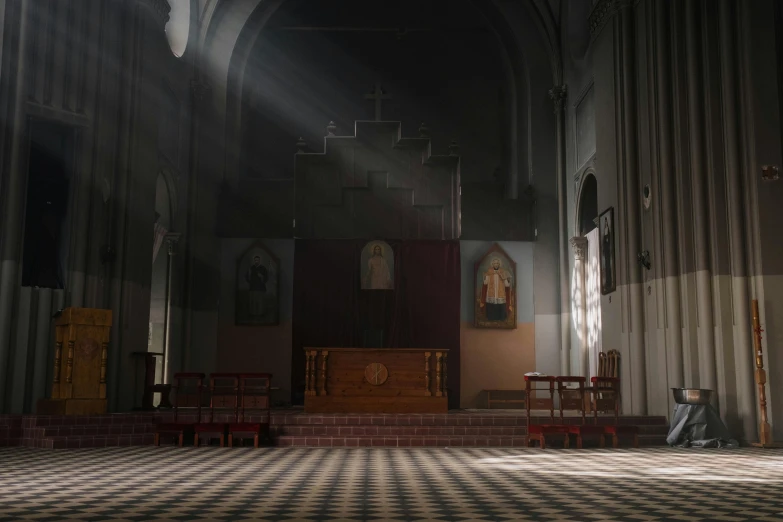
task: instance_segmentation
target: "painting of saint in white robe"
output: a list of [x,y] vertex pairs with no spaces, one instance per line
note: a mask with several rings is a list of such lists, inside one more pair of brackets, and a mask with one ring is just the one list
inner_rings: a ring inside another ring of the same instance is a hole
[[362,265],[361,288],[364,290],[390,290],[394,288],[394,257],[393,252],[390,246],[384,242],[374,241],[366,245],[362,252]]

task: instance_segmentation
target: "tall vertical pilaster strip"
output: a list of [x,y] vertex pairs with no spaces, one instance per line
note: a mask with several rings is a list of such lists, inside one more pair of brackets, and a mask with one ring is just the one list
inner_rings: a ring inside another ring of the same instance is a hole
[[665,293],[665,334],[668,357],[669,384],[673,387],[682,387],[684,383],[683,351],[682,347],[680,278],[677,250],[677,235],[676,176],[674,165],[672,109],[671,53],[669,30],[669,2],[656,2],[655,16],[656,38],[656,61],[658,105],[659,166],[661,193],[663,244],[663,273]]
[[[687,2],[685,6],[687,79],[690,161],[693,196],[693,210],[696,271],[695,276],[698,325],[697,333],[700,387],[713,390],[717,390],[717,377],[713,312],[711,253],[709,226],[707,172],[705,161],[703,104],[705,99],[701,92],[702,68],[699,45],[700,29],[698,13],[700,6],[698,2]],[[718,394],[714,393],[715,403],[717,407]]]
[[724,140],[726,164],[727,198],[729,213],[729,235],[731,266],[734,333],[735,340],[734,361],[736,368],[738,412],[743,428],[743,438],[747,441],[757,439],[756,413],[753,378],[749,304],[748,277],[745,255],[743,197],[744,192],[741,180],[742,168],[739,135],[739,102],[737,88],[736,22],[732,7],[735,3],[728,0],[720,0],[719,8],[721,81],[724,118]]
[[[2,250],[0,254],[0,413],[5,412],[6,394],[6,384],[10,381],[8,375],[11,351],[11,332],[14,315],[14,302],[18,293],[19,265],[21,254],[25,187],[26,183],[22,157],[23,142],[27,127],[25,123],[26,97],[25,81],[27,77],[26,68],[27,53],[25,44],[27,40],[28,22],[31,0],[21,0],[18,4],[19,19],[17,33],[18,49],[17,56],[16,79],[13,94],[15,99],[11,121],[12,134],[8,151],[10,156],[7,187],[0,222],[2,229]],[[6,15],[8,15],[8,6],[6,6]]]
[[562,375],[570,375],[570,345],[570,296],[568,272],[567,225],[567,192],[565,162],[565,101],[567,97],[567,88],[564,84],[552,88],[549,92],[549,96],[553,101],[556,120],[556,137],[557,141],[556,164],[558,208],[559,262],[559,278],[560,294],[559,305],[561,331],[560,338],[560,370]]
[[642,269],[634,256],[642,250],[640,238],[641,231],[639,167],[637,135],[638,130],[637,123],[636,70],[634,58],[634,44],[635,34],[631,1],[625,1],[620,4],[619,13],[622,77],[622,132],[622,138],[624,145],[624,161],[621,165],[623,171],[625,194],[619,194],[619,198],[625,198],[626,237],[627,255],[626,261],[627,275],[625,283],[630,306],[628,322],[631,377],[631,408],[633,414],[642,415],[647,413],[646,351],[644,333],[643,308]]

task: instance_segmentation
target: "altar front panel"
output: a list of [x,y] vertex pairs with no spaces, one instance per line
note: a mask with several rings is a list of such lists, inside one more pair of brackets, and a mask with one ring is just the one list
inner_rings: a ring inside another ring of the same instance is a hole
[[447,409],[447,378],[446,367],[448,350],[406,348],[402,349],[334,348],[306,348],[306,372],[305,413],[445,413]]

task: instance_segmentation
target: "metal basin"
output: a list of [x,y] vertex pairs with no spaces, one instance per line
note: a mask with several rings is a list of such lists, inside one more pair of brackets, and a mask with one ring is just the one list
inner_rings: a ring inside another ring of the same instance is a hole
[[707,389],[673,388],[672,388],[673,396],[676,403],[681,404],[704,405],[710,403],[714,391]]

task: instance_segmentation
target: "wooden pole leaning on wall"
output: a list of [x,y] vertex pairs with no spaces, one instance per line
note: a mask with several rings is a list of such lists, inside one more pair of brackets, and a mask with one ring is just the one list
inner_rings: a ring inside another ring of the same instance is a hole
[[766,373],[763,367],[762,330],[760,326],[758,300],[754,299],[752,302],[752,323],[754,335],[754,351],[756,367],[755,378],[757,383],[761,417],[759,425],[759,433],[760,441],[756,443],[751,443],[752,446],[765,448],[782,447],[783,445],[774,443],[772,439],[771,429],[768,419],[766,392]]

